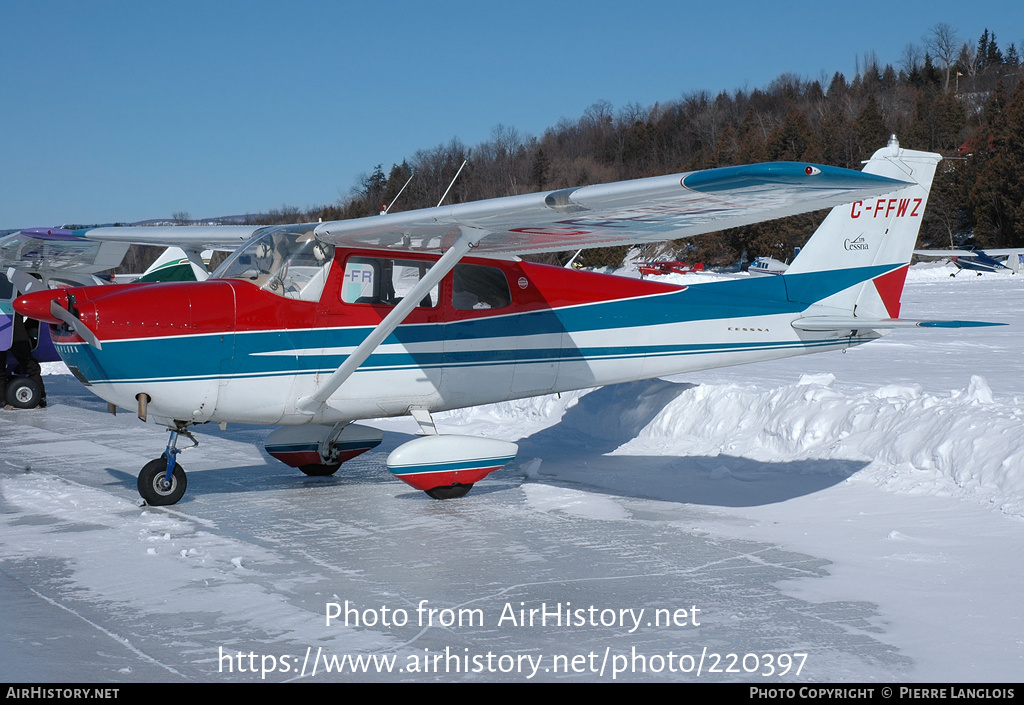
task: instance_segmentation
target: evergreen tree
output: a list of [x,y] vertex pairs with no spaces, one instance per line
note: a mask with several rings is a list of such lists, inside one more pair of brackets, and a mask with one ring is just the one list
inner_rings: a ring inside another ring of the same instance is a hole
[[797,161],[806,159],[805,154],[810,147],[812,131],[804,113],[793,110],[787,114],[781,126],[772,133],[765,148],[765,156],[770,161]]
[[530,170],[531,180],[539,192],[545,190],[545,186],[548,182],[551,168],[551,163],[543,147],[539,147],[534,155],[533,161]]
[[364,198],[372,204],[377,203],[379,207],[382,202],[383,196],[387,183],[387,179],[382,170],[382,165],[378,164],[370,175],[363,178],[361,186],[361,192]]
[[1008,47],[1007,53],[1004,59],[1004,64],[1007,68],[1015,70],[1020,66],[1020,58],[1015,46],[1012,42]]
[[[402,164],[393,164],[386,181],[386,186],[383,192],[383,203],[390,207],[389,212],[397,212],[402,210],[406,210],[403,203],[396,203],[395,200],[410,178],[413,174],[412,170],[407,161],[403,160]],[[405,199],[405,193],[401,196]]]
[[1003,64],[1003,56],[997,45],[994,32],[992,33],[987,48],[985,56],[985,67],[1001,67]]
[[986,27],[978,41],[977,51],[978,61],[978,66],[979,70],[984,70],[987,65],[987,60],[989,49],[989,31]]
[[980,134],[983,139],[976,147],[975,157],[979,159],[977,178],[970,196],[976,219],[975,236],[981,245],[991,247],[1014,247],[1024,244],[1024,82],[1019,83],[1007,102],[1004,85],[1000,82],[989,104],[987,129]]
[[927,87],[938,88],[942,83],[941,72],[935,67],[929,54],[926,52],[923,66],[921,72],[922,87]]
[[861,159],[866,159],[878,149],[886,143],[889,135],[876,101],[873,95],[869,95],[864,108],[856,121],[856,130]]

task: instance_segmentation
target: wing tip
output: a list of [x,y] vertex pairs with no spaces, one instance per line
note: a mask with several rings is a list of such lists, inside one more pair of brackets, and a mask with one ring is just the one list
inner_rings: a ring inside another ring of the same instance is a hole
[[851,188],[855,189],[884,187],[903,188],[913,183],[865,172],[803,162],[770,162],[765,163],[714,168],[689,174],[682,179],[682,185],[691,190],[703,192],[714,192],[728,189],[759,186],[768,184],[800,186],[818,189],[833,188]]

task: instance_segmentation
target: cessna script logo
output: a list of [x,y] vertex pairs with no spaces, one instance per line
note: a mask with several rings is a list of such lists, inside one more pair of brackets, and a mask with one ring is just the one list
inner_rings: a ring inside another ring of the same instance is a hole
[[849,251],[858,250],[869,250],[869,246],[862,235],[854,239],[846,239],[844,243],[844,248]]

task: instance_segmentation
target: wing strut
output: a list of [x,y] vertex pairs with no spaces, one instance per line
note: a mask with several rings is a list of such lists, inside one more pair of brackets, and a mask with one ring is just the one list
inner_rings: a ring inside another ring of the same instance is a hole
[[198,268],[200,272],[206,272],[206,277],[202,281],[209,277],[210,271],[205,262],[203,261],[201,252],[197,249],[193,248],[182,248],[185,255],[191,264]]
[[462,226],[462,233],[452,246],[426,273],[405,297],[395,307],[325,382],[312,394],[299,399],[296,406],[300,411],[313,414],[317,413],[327,401],[351,375],[396,328],[441,279],[486,235],[487,231]]

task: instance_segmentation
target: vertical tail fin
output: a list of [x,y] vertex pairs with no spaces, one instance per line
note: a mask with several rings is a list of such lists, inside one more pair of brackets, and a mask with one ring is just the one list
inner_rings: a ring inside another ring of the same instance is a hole
[[[886,148],[876,151],[862,171],[915,183],[896,192],[867,201],[860,201],[834,208],[795,259],[784,275],[789,300],[810,304],[821,314],[838,313],[875,318],[895,318],[899,316],[900,299],[907,270],[917,238],[936,166],[942,158],[939,154],[901,149],[894,135]],[[857,284],[826,298],[815,294],[820,277],[803,275],[845,271],[860,270],[864,277]]]

